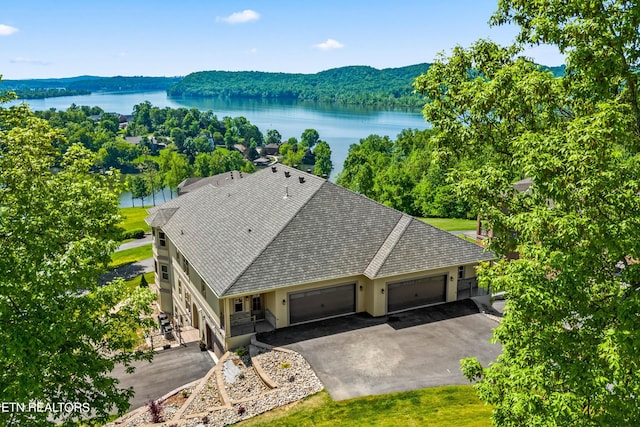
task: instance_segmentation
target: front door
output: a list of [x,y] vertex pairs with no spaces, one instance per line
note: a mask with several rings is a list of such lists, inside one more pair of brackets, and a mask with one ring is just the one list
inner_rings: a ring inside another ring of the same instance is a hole
[[193,303],[192,310],[192,324],[194,328],[199,328],[199,313],[197,307],[195,303]]
[[263,298],[263,294],[253,295],[252,300],[251,315],[254,316],[256,320],[263,320],[265,314],[264,309]]

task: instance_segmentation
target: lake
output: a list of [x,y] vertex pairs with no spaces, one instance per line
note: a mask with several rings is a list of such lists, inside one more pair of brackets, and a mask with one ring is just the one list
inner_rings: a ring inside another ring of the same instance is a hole
[[257,126],[264,135],[268,129],[277,129],[285,140],[292,136],[299,139],[305,129],[312,128],[317,130],[321,139],[328,142],[332,151],[332,160],[334,167],[331,177],[332,181],[341,170],[348,153],[349,146],[372,134],[386,135],[394,139],[404,129],[426,129],[428,126],[419,110],[385,110],[377,108],[301,102],[293,100],[222,99],[212,98],[169,98],[165,91],[120,93],[94,93],[87,95],[30,100],[26,100],[32,110],[45,110],[50,109],[65,110],[72,104],[79,105],[98,106],[106,112],[113,112],[123,114],[131,114],[134,106],[148,100],[153,106],[177,108],[179,107],[196,108],[203,111],[212,110],[218,118],[243,116],[253,124]]

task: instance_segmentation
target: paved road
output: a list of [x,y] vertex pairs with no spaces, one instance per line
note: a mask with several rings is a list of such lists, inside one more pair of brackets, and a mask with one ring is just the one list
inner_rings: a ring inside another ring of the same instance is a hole
[[133,263],[124,265],[100,276],[100,283],[105,284],[117,277],[121,277],[128,280],[138,277],[138,275],[145,273],[154,271],[154,262],[153,258],[149,258]]
[[153,399],[157,399],[179,387],[203,377],[215,364],[213,360],[207,351],[200,351],[198,342],[193,342],[184,347],[179,347],[158,351],[151,363],[144,361],[133,363],[137,370],[132,374],[127,374],[122,366],[117,366],[112,373],[114,377],[120,380],[120,387],[127,388],[133,386],[136,395],[130,400],[131,410],[141,407]]
[[[500,345],[488,343],[497,322],[482,314],[470,299],[377,318],[356,315],[308,325],[306,331],[301,330],[305,325],[288,328],[291,332],[290,337],[277,337],[278,331],[272,334],[272,343],[268,335],[257,337],[271,344],[283,345],[302,354],[310,364],[334,400],[340,400],[363,396],[418,389],[426,387],[469,383],[460,370],[460,359],[467,357],[476,357],[484,364],[496,359],[501,350]],[[301,337],[299,341],[292,341],[296,334]]]
[[145,234],[144,238],[140,239],[132,240],[132,241],[121,244],[116,250],[116,252],[119,251],[136,247],[148,245],[152,243],[153,239],[152,235],[150,234]]

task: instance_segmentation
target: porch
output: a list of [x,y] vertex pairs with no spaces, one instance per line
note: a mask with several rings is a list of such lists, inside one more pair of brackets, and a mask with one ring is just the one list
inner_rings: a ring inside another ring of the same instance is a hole
[[267,308],[265,311],[265,316],[261,319],[249,312],[242,312],[232,313],[230,316],[230,336],[232,337],[249,334],[267,332],[275,330],[275,327],[271,324],[269,319],[274,317]]

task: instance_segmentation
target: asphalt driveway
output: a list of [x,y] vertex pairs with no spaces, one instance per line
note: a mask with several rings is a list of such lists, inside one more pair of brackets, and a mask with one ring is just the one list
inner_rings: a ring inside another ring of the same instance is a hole
[[470,384],[460,371],[460,359],[467,357],[476,357],[484,364],[495,360],[501,350],[499,345],[488,343],[497,322],[480,313],[475,303],[469,299],[376,318],[363,314],[359,314],[287,328],[259,335],[258,339],[269,344],[282,346],[300,352],[310,364],[334,400],[339,400],[443,385]]
[[112,374],[120,380],[120,387],[124,388],[133,387],[136,395],[130,400],[131,410],[144,406],[148,402],[159,398],[177,388],[203,377],[215,364],[208,352],[199,350],[199,342],[193,342],[184,347],[179,347],[158,351],[155,355],[152,362],[140,361],[133,364],[136,368],[134,374],[127,374],[122,366],[116,366]]

